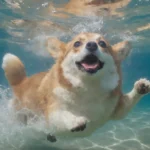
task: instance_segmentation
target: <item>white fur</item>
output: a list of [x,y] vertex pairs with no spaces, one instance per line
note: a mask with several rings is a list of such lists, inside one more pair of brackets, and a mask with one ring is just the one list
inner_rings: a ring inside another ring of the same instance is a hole
[[[94,81],[92,85],[91,82],[84,83],[84,87],[83,87],[70,92],[64,89],[59,88],[55,90],[59,103],[60,107],[54,113],[50,115],[50,122],[51,126],[55,128],[55,135],[59,134],[59,132],[66,131],[70,132],[71,129],[81,122],[86,123],[88,122],[88,128],[83,131],[77,134],[78,135],[80,136],[84,134],[89,134],[94,130],[99,127],[103,124],[108,120],[109,120],[110,116],[114,110],[115,107],[117,102],[118,97],[113,98],[109,99],[108,96],[111,92],[106,90],[102,87],[101,87],[99,82]],[[111,80],[107,81],[111,84]],[[117,83],[114,84],[117,85]]]
[[[85,48],[82,49],[80,53],[76,53],[70,52],[66,57],[62,64],[63,71],[65,78],[69,80],[71,84],[75,87],[83,87],[84,82],[83,84],[85,78],[89,77],[89,80],[91,80],[91,75],[88,75],[87,73],[80,71],[79,70],[76,65],[75,63],[76,61],[80,61],[89,53],[87,49]],[[104,62],[104,67],[96,73],[97,74],[92,75],[92,81],[94,77],[98,82],[97,78],[101,79],[101,85],[102,83],[104,88],[104,85],[106,90],[107,88],[111,90],[115,88],[116,87],[118,83],[119,77],[117,73],[116,66],[115,64],[112,56],[106,53],[99,49],[96,50],[95,54],[100,60]],[[85,47],[85,46],[86,45],[82,46]],[[110,82],[110,83],[108,82],[109,80]],[[111,83],[112,81],[112,85]]]
[[66,109],[62,108],[62,109],[57,110],[59,111],[55,111],[51,114],[49,123],[51,128],[51,130],[56,132],[55,135],[59,134],[59,132],[62,132],[71,131],[71,129],[83,123],[86,123],[87,121],[85,117],[77,116],[72,113],[70,112],[72,111],[67,111]]
[[5,56],[3,58],[2,68],[4,69],[8,66],[6,65],[9,65],[10,62],[11,64],[13,60],[17,58],[18,59],[16,56],[10,53],[9,53],[5,54]]

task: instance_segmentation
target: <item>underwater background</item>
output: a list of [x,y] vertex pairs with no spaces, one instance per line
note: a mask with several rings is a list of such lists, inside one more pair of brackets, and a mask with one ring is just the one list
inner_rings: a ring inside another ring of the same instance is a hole
[[[58,37],[64,41],[68,41],[73,36],[81,32],[95,32],[104,34],[111,44],[114,44],[122,40],[129,40],[132,44],[132,51],[129,57],[122,63],[123,77],[123,92],[129,92],[132,88],[135,81],[141,78],[146,78],[150,80],[150,0],[131,0],[127,6],[117,11],[124,14],[121,16],[87,16],[81,17],[72,15],[68,18],[59,18],[45,12],[47,8],[48,4],[52,2],[47,0],[39,0],[35,2],[35,0],[0,0],[0,64],[2,64],[2,58],[5,53],[12,53],[20,57],[26,67],[27,74],[31,75],[35,73],[49,69],[54,62],[47,51],[45,45],[45,41],[48,36]],[[35,132],[31,130],[32,126],[22,126],[13,122],[13,119],[8,110],[7,105],[12,96],[11,90],[5,78],[2,68],[0,68],[0,150],[60,150],[64,149],[71,150],[81,150],[85,149],[90,150],[150,150],[150,94],[142,98],[142,99],[132,110],[125,119],[118,121],[111,121],[103,127],[99,129],[89,137],[75,140],[66,140],[62,139],[55,143],[50,143],[44,139],[38,139]],[[58,8],[68,2],[68,0],[52,0]],[[45,20],[53,22],[52,26],[46,25],[46,27],[37,23]],[[17,22],[16,19],[24,19],[27,23],[22,24]],[[37,124],[36,128],[40,131],[41,126]]]

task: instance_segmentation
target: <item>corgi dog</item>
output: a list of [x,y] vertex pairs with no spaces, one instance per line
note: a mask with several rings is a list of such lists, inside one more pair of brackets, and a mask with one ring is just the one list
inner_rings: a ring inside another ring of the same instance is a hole
[[[14,97],[11,103],[13,108],[17,111],[24,109],[31,110],[35,114],[44,116],[46,126],[49,130],[54,129],[54,133],[53,134],[58,136],[65,135],[79,137],[89,136],[97,129],[110,120],[115,120],[124,118],[137,102],[146,94],[150,93],[150,81],[146,79],[141,79],[136,82],[132,90],[128,94],[123,94],[121,88],[122,84],[121,67],[121,63],[128,55],[131,49],[131,47],[128,41],[124,41],[111,46],[107,40],[102,35],[95,33],[81,33],[67,43],[66,43],[54,38],[49,38],[47,42],[48,49],[52,57],[56,59],[55,63],[49,71],[39,73],[29,77],[26,76],[26,72],[23,64],[18,57],[10,53],[6,54],[3,58],[2,68],[4,69],[5,75],[14,93]],[[51,141],[56,141],[52,135],[47,138]]]

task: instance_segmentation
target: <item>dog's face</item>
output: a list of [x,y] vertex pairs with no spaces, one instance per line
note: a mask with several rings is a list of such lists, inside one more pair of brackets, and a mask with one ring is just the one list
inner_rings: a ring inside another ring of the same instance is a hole
[[[112,72],[116,66],[116,62],[120,63],[127,55],[130,49],[128,42],[122,42],[112,46],[99,34],[93,33],[82,33],[78,35],[73,39],[73,40],[66,44],[55,39],[55,42],[50,40],[49,41],[53,46],[50,47],[54,49],[55,49],[55,53],[52,49],[50,51],[52,55],[58,59],[58,60],[61,59],[61,66],[63,70],[66,74],[70,74],[74,76],[85,76],[89,75],[100,74],[100,73],[105,75],[106,72]],[[53,44],[51,43],[54,42]]]
[[67,51],[68,49],[67,55],[64,60],[64,66],[68,64],[70,67],[70,69],[78,70],[78,72],[80,72],[88,74],[94,74],[103,69],[108,64],[106,63],[112,59],[111,54],[111,47],[109,44],[101,35],[93,33],[82,33],[73,39],[67,46]]

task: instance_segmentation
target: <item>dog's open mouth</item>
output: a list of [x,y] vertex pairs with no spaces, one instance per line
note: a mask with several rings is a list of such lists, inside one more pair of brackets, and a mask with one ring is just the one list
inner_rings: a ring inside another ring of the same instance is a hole
[[88,72],[89,73],[95,73],[99,70],[103,68],[104,64],[103,62],[98,59],[98,57],[92,54],[85,56],[83,60],[79,62],[76,62],[77,67],[81,70],[84,71]]

